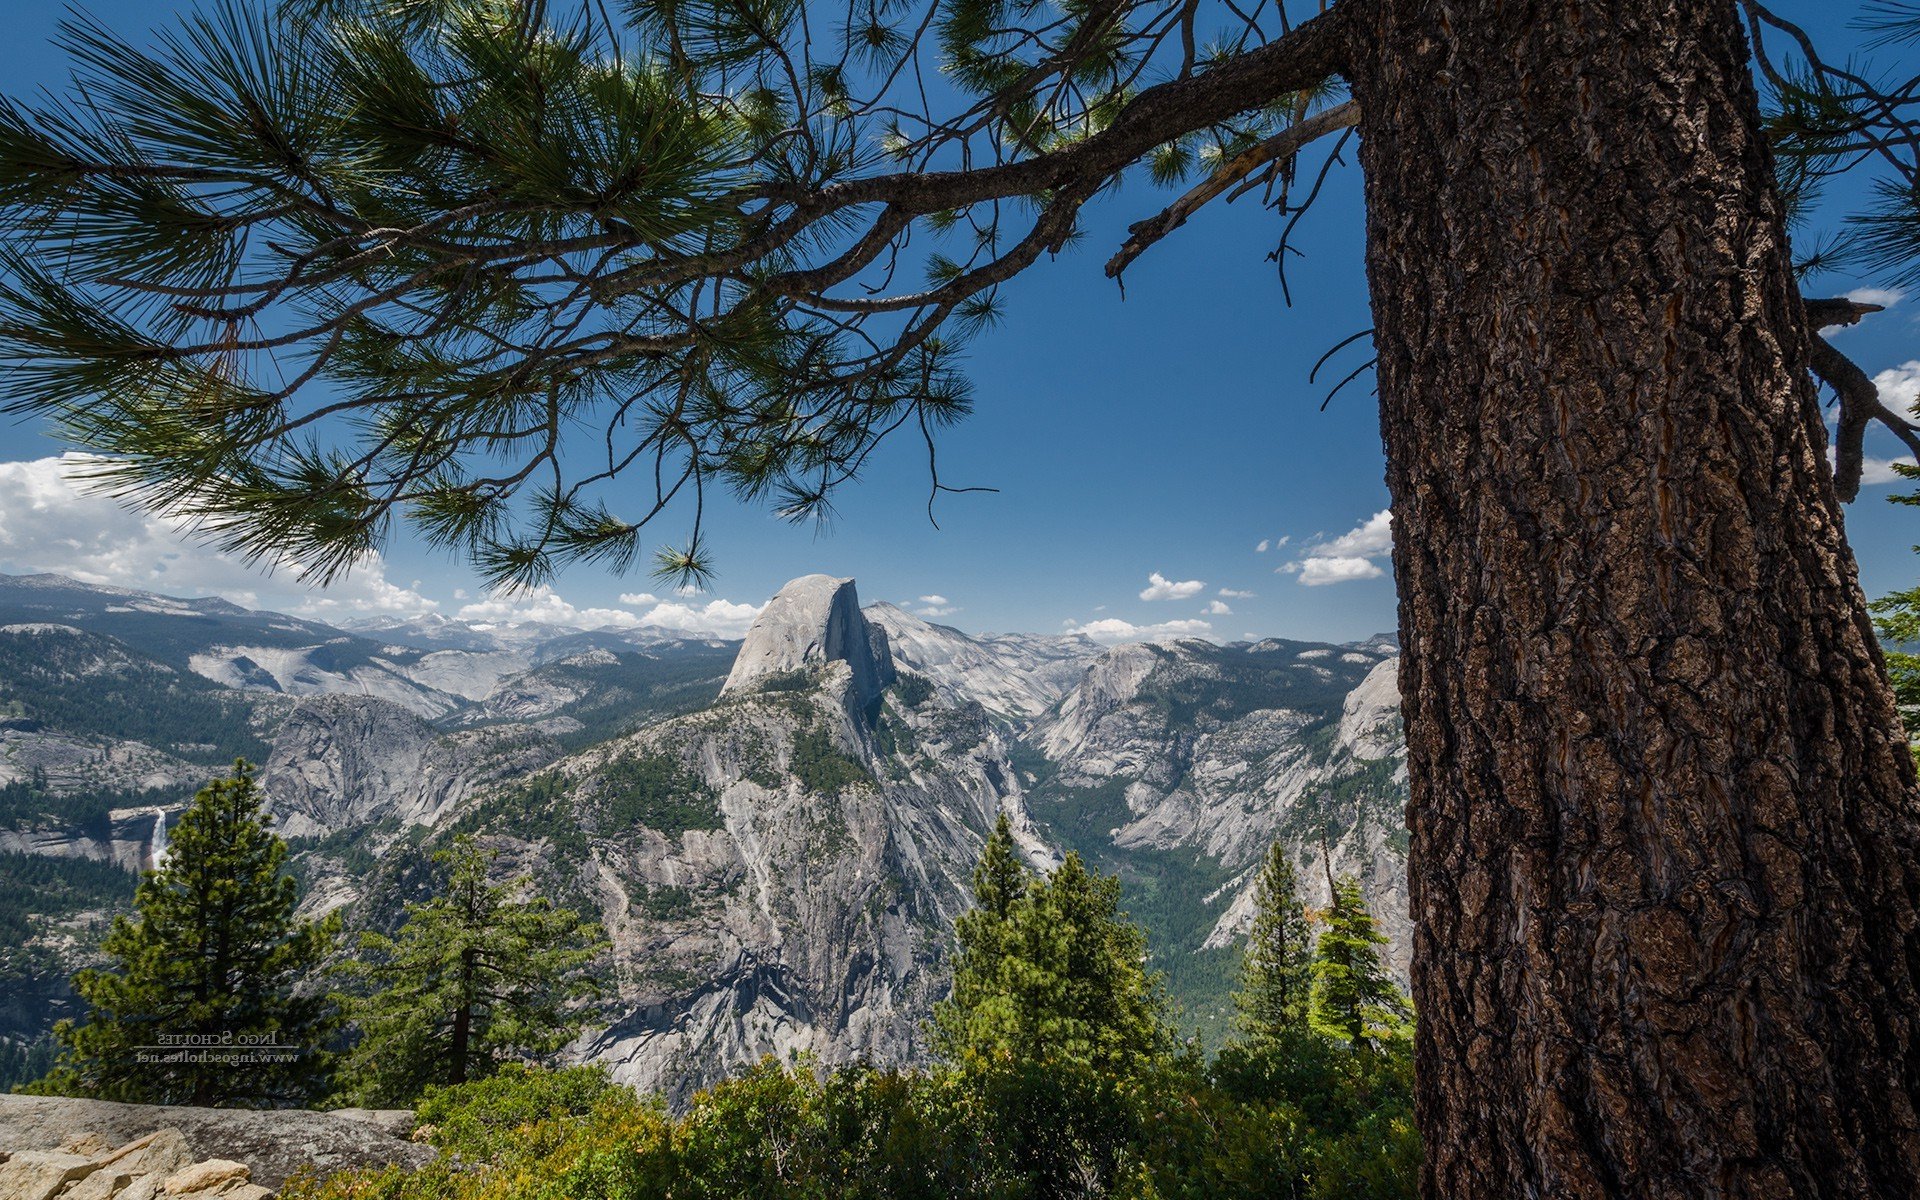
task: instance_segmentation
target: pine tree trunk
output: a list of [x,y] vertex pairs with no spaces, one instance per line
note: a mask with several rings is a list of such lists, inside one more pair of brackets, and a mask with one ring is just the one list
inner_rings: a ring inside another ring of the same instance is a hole
[[471,1049],[472,1020],[475,1004],[477,957],[475,949],[469,948],[462,952],[460,970],[460,1002],[455,1012],[452,1032],[450,1082],[457,1085],[467,1082]]
[[1740,27],[1730,0],[1380,0],[1358,27],[1352,83],[1361,105],[1382,418],[1394,512],[1411,795],[1419,1123],[1426,1139],[1425,1195],[1436,1200],[1614,1197],[1920,1197],[1919,829],[1912,767],[1867,618],[1825,460],[1825,432],[1803,364],[1808,346]]

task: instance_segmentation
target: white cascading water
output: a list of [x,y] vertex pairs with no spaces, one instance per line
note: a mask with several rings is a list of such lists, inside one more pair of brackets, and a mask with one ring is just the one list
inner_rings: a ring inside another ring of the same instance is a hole
[[164,865],[168,850],[167,827],[167,817],[164,809],[154,808],[155,823],[150,843],[150,856],[153,869],[161,869]]

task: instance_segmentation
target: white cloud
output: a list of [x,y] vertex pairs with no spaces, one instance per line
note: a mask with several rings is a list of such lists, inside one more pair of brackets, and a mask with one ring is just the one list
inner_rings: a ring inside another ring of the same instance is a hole
[[1313,548],[1313,554],[1334,557],[1372,557],[1388,553],[1391,549],[1391,510],[1381,510],[1347,533]]
[[1173,620],[1152,625],[1137,625],[1118,618],[1106,618],[1081,624],[1067,622],[1066,631],[1070,634],[1080,634],[1103,644],[1188,637],[1206,638],[1211,636],[1212,626],[1206,621],[1194,619]]
[[1381,510],[1347,532],[1329,540],[1312,542],[1303,556],[1276,569],[1277,573],[1293,574],[1303,586],[1319,586],[1377,578],[1386,573],[1376,560],[1391,553],[1391,510]]
[[[1910,482],[1894,470],[1895,465],[1914,466],[1914,460],[1910,458],[1885,459],[1866,456],[1862,458],[1861,486],[1870,486]],[[1827,460],[1830,467],[1836,464],[1836,450],[1830,445],[1827,450]]]
[[1305,586],[1319,586],[1377,578],[1384,574],[1383,569],[1370,559],[1352,556],[1330,556],[1312,555],[1282,569],[1298,575],[1299,582]]
[[[421,580],[399,583],[388,578],[389,565],[373,554],[325,588],[302,584],[292,571],[268,572],[194,538],[183,521],[139,513],[87,488],[77,478],[93,459],[72,453],[58,458],[0,463],[0,571],[16,573],[54,572],[96,585],[128,587],[187,597],[218,595],[238,603],[331,621],[368,614],[421,615],[441,606],[421,592]],[[692,636],[741,637],[760,608],[717,598],[703,605],[662,601],[650,593],[622,594],[619,608],[576,605],[546,585],[518,593],[491,593],[458,609],[457,617],[482,622],[540,622],[576,628],[658,626]],[[455,601],[468,601],[464,588],[451,592]]]
[[633,628],[645,623],[633,612],[623,608],[580,607],[567,600],[550,586],[542,584],[529,589],[491,592],[486,599],[462,607],[456,615],[459,619],[484,623],[537,623],[583,629],[613,627]]
[[915,603],[919,606],[911,609],[915,614],[924,618],[935,618],[944,617],[962,610],[946,597],[936,594],[920,596]]
[[1859,304],[1876,305],[1889,308],[1901,302],[1904,298],[1905,293],[1898,289],[1867,287],[1853,290],[1845,294],[1845,298]]
[[1910,411],[1920,396],[1920,360],[1910,360],[1898,366],[1884,370],[1875,375],[1873,380],[1882,402],[1896,411]]
[[1230,599],[1246,599],[1255,597],[1255,592],[1245,590],[1239,590],[1222,587],[1217,591],[1219,596]]
[[641,616],[641,623],[661,627],[690,635],[726,638],[742,638],[763,606],[731,602],[724,599],[715,599],[700,607],[684,603],[670,602],[660,604]]
[[1907,480],[1893,469],[1896,464],[1911,467],[1915,465],[1913,459],[1886,460],[1868,457],[1863,460],[1862,469],[1862,485],[1875,485],[1902,482]]
[[1139,598],[1144,601],[1158,601],[1188,599],[1205,590],[1205,582],[1198,580],[1174,581],[1166,578],[1157,572],[1150,573],[1150,585],[1139,593]]
[[639,613],[627,608],[583,607],[575,605],[546,584],[518,592],[490,594],[486,600],[465,606],[456,615],[461,619],[484,623],[536,623],[581,629],[657,627],[688,635],[732,638],[743,636],[761,607],[716,599],[700,607],[683,601],[663,601],[648,593],[622,594],[620,603],[647,610]]
[[[353,616],[376,614],[415,616],[438,610],[440,604],[420,593],[421,581],[415,579],[405,588],[386,580],[384,562],[377,555],[361,562],[347,578],[337,580],[325,589],[310,589],[306,597],[292,604],[287,611],[325,621]],[[262,607],[280,609],[282,604],[268,597]],[[232,593],[222,592],[230,598],[240,602]]]
[[373,613],[417,615],[437,609],[438,603],[421,594],[417,582],[404,586],[386,578],[387,565],[379,555],[370,555],[325,589],[302,583],[291,570],[272,572],[220,551],[193,536],[185,520],[147,515],[88,488],[82,476],[94,459],[71,452],[59,457],[0,463],[0,571],[19,573],[53,572],[96,585],[128,587],[187,597],[219,595],[238,603],[326,619]]
[[1212,600],[1202,612],[1206,615],[1231,615],[1233,610],[1225,602],[1218,600]]

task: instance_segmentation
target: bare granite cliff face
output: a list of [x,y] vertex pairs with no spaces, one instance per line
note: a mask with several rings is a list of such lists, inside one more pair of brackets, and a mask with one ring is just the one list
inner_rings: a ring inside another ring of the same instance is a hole
[[279,727],[260,777],[278,832],[291,837],[314,838],[383,822],[404,826],[433,825],[485,782],[538,769],[559,753],[549,740],[520,727],[498,727],[448,734],[439,731],[397,704],[367,696],[331,695],[304,699]]
[[[825,1062],[908,1062],[924,1057],[922,1024],[947,983],[945,955],[953,921],[968,903],[970,875],[987,834],[1004,809],[1027,834],[1036,859],[1051,861],[1026,819],[1001,733],[978,706],[867,690],[893,673],[841,658],[761,656],[752,634],[720,703],[560,764],[573,786],[573,812],[592,828],[590,882],[614,946],[622,1016],[575,1048],[579,1056],[608,1064],[623,1081],[679,1097],[767,1054],[812,1053]],[[621,825],[623,791],[638,762],[654,777],[678,775],[678,793],[709,807],[646,825]],[[778,613],[777,646],[885,646],[867,637],[859,611],[830,602],[813,607],[840,630],[796,630]]]
[[[1052,768],[1036,794],[1035,811],[1063,830],[1077,819],[1105,862],[1116,866],[1135,850],[1191,856],[1196,868],[1187,884],[1212,883],[1200,901],[1208,927],[1196,950],[1235,945],[1251,917],[1251,871],[1275,840],[1285,843],[1300,869],[1306,903],[1326,904],[1329,872],[1358,876],[1384,932],[1392,938],[1388,960],[1404,979],[1410,949],[1403,814],[1405,781],[1394,658],[1386,647],[1339,647],[1272,640],[1227,648],[1195,640],[1120,646],[1093,662],[1078,686],[1027,735]],[[1102,815],[1097,827],[1085,827],[1090,812]]]
[[978,701],[989,713],[1017,724],[1039,716],[1073,689],[1102,648],[1083,636],[1052,636],[1028,634],[969,634],[951,627],[933,623],[881,601],[863,609],[869,624],[885,630],[892,654],[900,669],[924,676],[954,702]]
[[861,613],[854,581],[816,573],[790,581],[775,595],[750,628],[721,693],[725,695],[747,690],[766,677],[788,675],[826,663],[841,662],[848,666],[852,693],[860,706],[872,703],[895,674],[884,628],[868,623]]

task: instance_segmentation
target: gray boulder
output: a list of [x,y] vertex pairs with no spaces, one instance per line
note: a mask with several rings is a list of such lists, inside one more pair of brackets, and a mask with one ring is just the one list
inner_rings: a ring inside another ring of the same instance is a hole
[[[303,1167],[322,1175],[345,1169],[396,1164],[415,1170],[435,1157],[433,1148],[396,1136],[397,1114],[379,1113],[355,1115],[297,1110],[249,1110],[130,1104],[74,1098],[0,1094],[0,1149],[9,1157],[0,1166],[0,1197],[39,1200],[71,1194],[70,1184],[103,1170],[114,1176],[169,1178],[196,1163],[215,1161],[244,1164],[252,1185],[275,1190]],[[103,1155],[72,1151],[90,1134],[120,1149]],[[34,1193],[42,1181],[53,1181],[52,1190]]]

